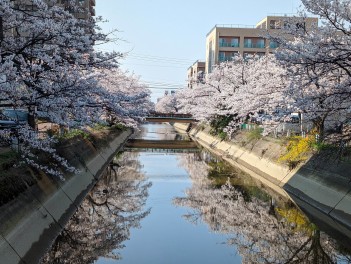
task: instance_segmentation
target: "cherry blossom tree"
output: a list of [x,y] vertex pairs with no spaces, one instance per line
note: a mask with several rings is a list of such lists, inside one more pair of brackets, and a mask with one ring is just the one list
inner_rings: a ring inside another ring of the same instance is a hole
[[97,77],[99,86],[101,86],[100,100],[104,115],[108,116],[108,122],[112,124],[115,123],[122,123],[128,126],[135,125],[145,117],[148,113],[154,109],[154,105],[150,100],[150,91],[145,84],[141,83],[139,77],[119,69],[113,69],[109,70],[105,70]]
[[289,98],[286,93],[287,88],[290,82],[286,75],[286,70],[283,66],[279,65],[273,56],[246,58],[238,56],[232,61],[223,63],[219,65],[208,75],[205,83],[200,83],[192,89],[186,89],[178,93],[180,104],[183,110],[192,114],[196,119],[207,121],[215,120],[224,116],[230,116],[233,121],[230,126],[234,127],[241,123],[246,121],[249,115],[256,115],[260,112],[264,112],[274,120],[278,121],[292,111]]
[[317,28],[305,29],[301,31],[293,29],[285,33],[292,36],[292,41],[287,41],[281,37],[275,36],[270,37],[281,45],[276,54],[277,57],[283,64],[289,68],[288,72],[293,81],[289,91],[294,101],[296,108],[303,113],[305,119],[313,122],[316,129],[321,136],[323,136],[326,126],[330,128],[336,124],[346,123],[349,118],[351,102],[350,95],[351,91],[350,84],[351,76],[349,56],[351,51],[350,46],[350,23],[351,21],[349,12],[351,4],[350,0],[302,0],[306,11],[320,17],[322,21],[322,25]]
[[165,113],[174,113],[178,112],[177,96],[173,94],[167,94],[159,99],[155,106],[155,110],[156,112]]
[[270,55],[262,58],[251,59],[236,57],[233,61],[220,64],[206,78],[205,83],[194,84],[194,89],[186,89],[180,92],[179,101],[182,110],[192,114],[199,120],[209,121],[227,117],[233,117],[232,128],[227,131],[234,131],[236,126],[245,116],[262,112],[266,113],[266,125],[271,124],[275,125],[289,118],[291,112],[301,112],[304,122],[311,123],[322,139],[325,130],[349,122],[351,109],[350,56],[350,25],[351,21],[349,11],[351,4],[351,0],[304,0],[305,11],[319,16],[324,24],[320,27],[307,27],[304,23],[304,12],[300,18],[290,19],[284,27],[286,31],[278,35],[273,32],[269,39],[280,44],[275,54],[278,61]]
[[180,98],[180,104],[183,110],[192,114],[196,119],[209,121],[219,116],[223,116],[231,114],[238,114],[235,108],[230,101],[231,97],[237,94],[240,88],[245,84],[245,71],[246,63],[240,56],[232,62],[223,63],[217,66],[207,77],[206,81],[203,83],[198,83],[191,89],[185,89],[179,93],[178,97]]
[[[77,19],[72,13],[84,12],[77,1],[67,1],[67,6],[63,7],[53,4],[57,1],[45,1],[41,0],[31,1],[29,6],[26,1],[20,1],[0,0],[0,12],[3,33],[0,42],[0,80],[0,96],[2,105],[14,109],[24,109],[28,111],[28,124],[17,124],[17,133],[12,133],[8,130],[0,130],[0,140],[11,142],[18,140],[22,146],[21,156],[23,161],[50,174],[62,176],[60,171],[52,168],[62,166],[70,171],[73,170],[64,159],[58,157],[53,146],[53,140],[49,138],[41,139],[36,133],[36,118],[40,118],[64,127],[81,127],[101,121],[101,117],[108,112],[111,120],[131,126],[147,112],[149,96],[145,86],[141,84],[135,76],[129,76],[115,69],[118,67],[117,59],[123,55],[115,52],[107,53],[95,51],[94,46],[106,43],[110,41],[109,35],[102,32],[97,24],[101,19]],[[50,167],[42,164],[36,152],[44,152],[51,158],[54,165]],[[110,84],[102,83],[102,75],[109,76]]]

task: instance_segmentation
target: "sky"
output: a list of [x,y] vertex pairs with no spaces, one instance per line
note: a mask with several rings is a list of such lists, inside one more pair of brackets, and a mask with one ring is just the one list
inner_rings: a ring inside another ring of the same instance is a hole
[[114,34],[115,42],[97,48],[106,51],[115,51],[126,53],[126,58],[120,61],[122,69],[140,76],[141,81],[148,84],[152,92],[152,99],[155,103],[157,97],[162,97],[166,90],[182,88],[186,86],[187,70],[196,60],[205,61],[206,34],[217,24],[229,24],[254,25],[266,16],[272,14],[278,14],[282,15],[295,13],[301,5],[301,0],[223,0],[219,1],[193,0],[175,0],[171,1],[163,0],[96,0],[96,16],[102,16],[106,22],[100,24],[104,32],[109,32],[113,30],[117,30]]

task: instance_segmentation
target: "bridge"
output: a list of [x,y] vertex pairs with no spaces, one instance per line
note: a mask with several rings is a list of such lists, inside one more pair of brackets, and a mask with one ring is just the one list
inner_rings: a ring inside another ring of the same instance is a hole
[[[127,149],[145,149],[166,150],[173,150],[170,152],[182,152],[185,150],[191,151],[192,150],[196,150],[198,149],[196,143],[192,141],[188,140],[155,140],[133,139],[129,139],[125,145],[126,150]],[[184,150],[182,151],[175,151],[177,150]]]
[[164,113],[152,113],[147,117],[144,119],[148,122],[170,122],[185,123],[189,123],[194,122],[197,120],[193,119],[192,115],[188,114],[184,114]]

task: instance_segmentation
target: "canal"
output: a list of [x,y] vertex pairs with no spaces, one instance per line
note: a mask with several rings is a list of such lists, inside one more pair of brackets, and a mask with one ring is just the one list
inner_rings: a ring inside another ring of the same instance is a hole
[[[84,201],[42,261],[42,263],[96,263],[100,264],[117,263],[239,263],[351,263],[351,255],[347,243],[340,243],[322,231],[313,223],[286,197],[281,197],[251,177],[231,167],[205,150],[190,148],[181,148],[173,149],[169,147],[146,148],[144,147],[130,146],[116,156],[97,184]],[[178,142],[188,140],[187,136],[177,133],[171,125],[151,123],[143,125],[141,132],[134,139],[151,141],[162,140]]]

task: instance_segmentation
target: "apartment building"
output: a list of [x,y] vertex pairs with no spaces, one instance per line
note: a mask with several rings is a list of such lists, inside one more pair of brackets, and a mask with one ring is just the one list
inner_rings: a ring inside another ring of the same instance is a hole
[[307,30],[318,27],[318,18],[314,18],[310,17],[306,18],[289,16],[268,16],[263,19],[254,26],[230,25],[217,25],[213,27],[206,37],[206,55],[205,74],[210,73],[212,69],[215,65],[225,61],[230,61],[235,55],[239,54],[243,56],[251,55],[260,56],[267,54],[271,52],[278,47],[277,43],[270,41],[265,37],[269,34],[284,34],[284,29],[286,29],[292,25],[296,25],[296,27],[302,27]]
[[[71,0],[54,0],[56,1],[45,0],[45,2],[52,4],[61,6],[68,10],[77,18],[86,20],[90,18],[95,15],[95,10],[96,0],[75,0],[80,6],[79,10],[73,10],[70,5]],[[12,0],[15,7],[20,7],[28,12],[35,13],[35,7],[33,4],[33,0]],[[17,34],[13,29],[6,31],[3,28],[3,20],[0,16],[0,40],[1,42],[6,35],[10,35],[12,36]],[[22,36],[28,35],[30,32],[23,32],[20,28],[18,29]]]
[[[71,10],[69,3],[72,1],[70,0],[60,0],[52,1],[46,0],[47,3],[56,2],[56,5],[59,5],[64,7],[72,13],[78,18],[83,19],[87,19],[93,16],[95,16],[95,10],[96,0],[74,0],[80,5],[81,9],[80,11],[75,10]],[[29,11],[34,11],[33,0],[14,0],[15,5],[19,5]]]
[[[76,0],[76,1],[81,7],[83,11],[79,12],[72,12],[77,18],[82,19],[87,19],[93,16],[95,16],[95,10],[96,0]],[[70,6],[68,5],[71,0],[57,0],[57,3],[66,7]]]
[[192,64],[188,69],[187,75],[188,83],[188,88],[192,88],[194,82],[202,81],[204,77],[205,69],[205,62],[203,62],[198,60]]

